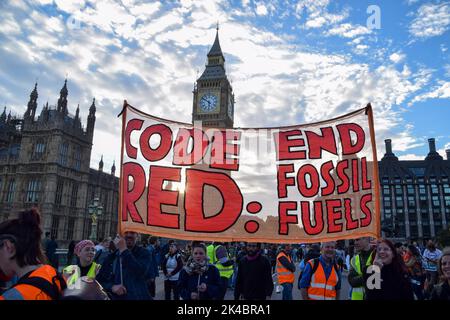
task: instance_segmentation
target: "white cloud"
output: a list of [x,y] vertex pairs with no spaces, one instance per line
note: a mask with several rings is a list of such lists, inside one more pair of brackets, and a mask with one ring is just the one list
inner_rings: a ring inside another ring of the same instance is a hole
[[[69,1],[65,0],[55,0],[55,3],[59,9],[68,13],[72,13],[80,10],[85,6],[86,2],[85,0],[73,0]],[[45,1],[43,2],[47,2],[49,1]]]
[[398,156],[399,160],[424,160],[425,158],[426,157],[422,155],[410,154],[403,154],[405,155],[400,155]]
[[435,4],[430,3],[422,5],[419,9],[416,17],[410,26],[409,30],[412,35],[419,38],[427,38],[441,35],[447,31],[450,24],[450,7],[449,3]]
[[341,13],[335,14],[329,13],[327,9],[330,0],[302,0],[297,3],[295,10],[295,14],[298,19],[300,19],[304,13],[307,20],[305,24],[306,29],[315,28],[319,28],[330,25],[333,25],[345,19],[349,16],[349,11],[344,9]]
[[439,87],[435,87],[432,91],[416,96],[409,105],[410,105],[415,102],[424,101],[430,99],[441,99],[450,98],[450,82],[442,82],[442,83]]
[[358,25],[356,26],[349,23],[345,23],[331,29],[326,32],[327,35],[334,35],[347,38],[353,38],[357,36],[371,33],[371,30],[364,26]]
[[19,24],[14,20],[14,16],[10,13],[6,13],[0,16],[2,20],[1,25],[2,23],[2,25],[0,29],[0,34],[4,34],[6,36],[15,36],[21,33],[21,28]]
[[395,63],[398,63],[404,60],[405,56],[405,55],[399,52],[394,52],[396,53],[391,54],[389,57],[390,60]]
[[264,4],[260,3],[256,5],[256,11],[257,15],[261,15],[263,16],[267,15],[268,11],[266,6]]
[[[145,7],[149,14],[157,14],[157,17],[136,23],[142,11],[131,11],[116,3],[101,1],[76,13],[83,22],[82,29],[69,32],[57,32],[58,20],[52,20],[53,28],[38,28],[41,15],[24,18],[16,16],[15,21],[23,21],[22,28],[26,28],[31,36],[6,41],[1,45],[0,79],[6,79],[17,67],[6,61],[16,61],[28,73],[17,78],[9,104],[15,104],[19,113],[23,113],[32,82],[39,75],[39,104],[48,99],[54,103],[65,73],[69,72],[69,102],[72,112],[79,100],[83,119],[85,119],[92,97],[96,96],[98,115],[92,160],[98,161],[100,153],[117,155],[120,136],[110,134],[117,131],[121,123],[116,117],[124,99],[144,111],[163,117],[190,123],[192,107],[192,89],[197,68],[202,72],[207,52],[214,40],[216,20],[220,20],[220,40],[226,59],[226,69],[233,86],[237,100],[235,124],[239,126],[274,126],[317,121],[343,114],[372,102],[375,115],[377,139],[392,137],[392,131],[402,122],[401,113],[395,108],[428,82],[426,75],[417,78],[408,68],[398,71],[389,61],[378,67],[355,62],[350,55],[318,53],[313,50],[296,48],[285,36],[259,29],[247,21],[239,21],[216,2],[184,2],[170,11],[164,10],[161,6]],[[343,27],[343,37],[355,38],[355,47],[363,51],[368,49],[361,39],[366,32],[358,31],[358,26]],[[414,138],[400,135],[402,149],[406,150],[417,143]],[[329,1],[311,1],[311,7],[304,7],[309,12],[314,6],[325,8]]]

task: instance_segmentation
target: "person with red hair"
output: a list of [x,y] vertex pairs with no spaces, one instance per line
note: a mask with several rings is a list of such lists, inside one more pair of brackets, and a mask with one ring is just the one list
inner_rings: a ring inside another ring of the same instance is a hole
[[[397,251],[393,243],[387,239],[383,239],[378,242],[376,249],[376,254],[372,266],[364,275],[365,284],[366,300],[414,300],[413,290],[411,285],[411,281],[409,277],[407,268],[402,258]],[[380,271],[379,275],[375,274]],[[377,276],[379,281],[377,281]]]
[[11,219],[0,223],[0,268],[4,274],[8,279],[15,276],[19,278],[18,282],[13,286],[0,295],[0,300],[53,300],[60,299],[65,288],[66,284],[64,280],[51,265],[47,265],[47,259],[43,253],[40,240],[42,235],[42,231],[40,225],[40,215],[37,209],[34,208],[20,213],[18,219]]

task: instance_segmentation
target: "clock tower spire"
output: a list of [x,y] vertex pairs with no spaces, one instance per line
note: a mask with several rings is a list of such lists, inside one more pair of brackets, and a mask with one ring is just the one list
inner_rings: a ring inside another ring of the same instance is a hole
[[198,79],[193,92],[193,121],[202,121],[203,126],[207,127],[228,128],[233,128],[234,104],[234,96],[232,87],[226,75],[225,66],[225,58],[222,52],[219,39],[219,25],[217,24],[215,40],[207,55],[207,63],[204,71]]

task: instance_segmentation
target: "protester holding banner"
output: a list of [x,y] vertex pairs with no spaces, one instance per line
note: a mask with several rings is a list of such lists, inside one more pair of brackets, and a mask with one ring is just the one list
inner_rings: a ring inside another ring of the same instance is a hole
[[309,260],[304,269],[302,275],[300,282],[300,288],[303,300],[339,300],[339,295],[341,287],[341,273],[335,259],[336,242],[326,242],[321,244],[321,256],[318,258]]
[[137,245],[137,240],[138,234],[134,232],[125,232],[125,237],[117,236],[114,241],[117,248],[115,252],[110,254],[105,260],[104,264],[97,276],[97,280],[111,296],[113,300],[150,300],[152,299],[148,291],[147,283],[149,271],[148,271],[151,260],[150,253],[145,249]]
[[[414,300],[413,292],[407,268],[402,258],[397,251],[394,244],[390,240],[384,239],[378,243],[376,250],[376,254],[373,262],[373,266],[377,266],[371,272],[367,272],[363,274],[365,286],[366,300]],[[378,272],[380,269],[381,273]]]
[[220,281],[220,275],[218,269],[213,265],[208,262],[205,245],[203,244],[194,242],[192,245],[192,255],[188,260],[185,266],[180,272],[178,286],[179,286],[180,294],[183,300],[217,300],[219,295]]
[[246,249],[247,254],[239,263],[234,296],[236,300],[240,299],[249,300],[263,300],[270,299],[274,286],[271,271],[270,261],[261,253],[261,243],[247,243]]
[[446,247],[443,251],[441,258],[440,258],[438,267],[440,278],[440,282],[433,289],[431,296],[431,300],[439,300],[450,301],[450,247]]
[[51,265],[46,264],[47,261],[42,251],[40,239],[42,235],[42,231],[40,225],[41,220],[40,215],[36,208],[21,212],[18,218],[4,221],[0,225],[0,268],[3,272],[7,280],[15,276],[19,278],[18,282],[0,295],[0,300],[55,300],[60,298],[66,285],[64,280]]

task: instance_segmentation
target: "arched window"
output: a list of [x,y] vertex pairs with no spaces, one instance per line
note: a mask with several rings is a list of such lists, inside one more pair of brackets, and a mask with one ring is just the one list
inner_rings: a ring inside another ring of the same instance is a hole
[[34,146],[32,154],[32,160],[41,160],[44,154],[45,154],[46,146],[44,140],[38,139],[34,145]]

